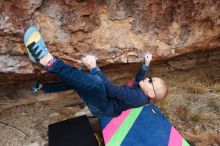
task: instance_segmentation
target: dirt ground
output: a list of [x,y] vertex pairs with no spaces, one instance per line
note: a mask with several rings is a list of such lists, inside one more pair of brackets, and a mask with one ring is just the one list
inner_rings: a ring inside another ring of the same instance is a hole
[[[166,99],[156,103],[171,122],[192,145],[199,146],[216,146],[220,145],[220,67],[216,64],[203,64],[205,65],[200,65],[192,69],[182,70],[166,70],[166,65],[153,67],[149,75],[153,75],[163,77],[166,81],[169,87],[169,93]],[[0,106],[5,106],[5,100],[11,103],[16,102],[18,97],[23,98],[37,97],[42,102],[37,102],[30,104],[14,106],[3,110],[0,113],[0,146],[47,146],[48,142],[47,131],[48,125],[60,121],[71,118],[78,115],[84,114],[88,114],[88,110],[81,110],[85,107],[83,103],[73,91],[68,91],[54,94],[34,93],[36,94],[31,93],[29,84],[22,84],[16,87],[16,91],[11,87],[1,88],[1,98]],[[99,131],[97,120],[90,121],[91,122],[95,131]],[[118,83],[124,82],[127,79],[131,79],[132,74],[129,76],[114,81]],[[55,97],[53,100],[44,101],[41,99]],[[107,75],[113,80],[111,73]]]

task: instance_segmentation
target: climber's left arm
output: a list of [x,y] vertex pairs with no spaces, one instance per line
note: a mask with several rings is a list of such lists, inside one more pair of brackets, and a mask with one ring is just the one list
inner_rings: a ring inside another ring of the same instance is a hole
[[146,53],[145,58],[144,57],[145,62],[138,71],[135,78],[135,82],[139,83],[141,80],[144,80],[145,76],[148,72],[149,68],[149,65],[152,59],[152,54],[148,53]]

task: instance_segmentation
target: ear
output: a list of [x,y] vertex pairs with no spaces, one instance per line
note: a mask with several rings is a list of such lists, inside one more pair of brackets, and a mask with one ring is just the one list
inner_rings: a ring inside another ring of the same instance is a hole
[[154,98],[155,96],[154,92],[150,90],[148,93],[148,94],[150,98]]

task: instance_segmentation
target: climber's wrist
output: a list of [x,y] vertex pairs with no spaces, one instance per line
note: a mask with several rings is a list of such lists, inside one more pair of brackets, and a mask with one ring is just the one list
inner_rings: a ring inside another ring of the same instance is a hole
[[97,66],[95,67],[90,70],[92,74],[95,74],[100,71],[100,68]]

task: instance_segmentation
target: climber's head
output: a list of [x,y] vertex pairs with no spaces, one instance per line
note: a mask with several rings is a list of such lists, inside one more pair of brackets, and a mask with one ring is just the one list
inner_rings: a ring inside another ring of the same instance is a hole
[[149,98],[154,99],[162,99],[166,97],[168,93],[168,89],[165,82],[161,79],[157,77],[150,77],[145,79],[141,81],[140,82],[140,86],[143,91]]

